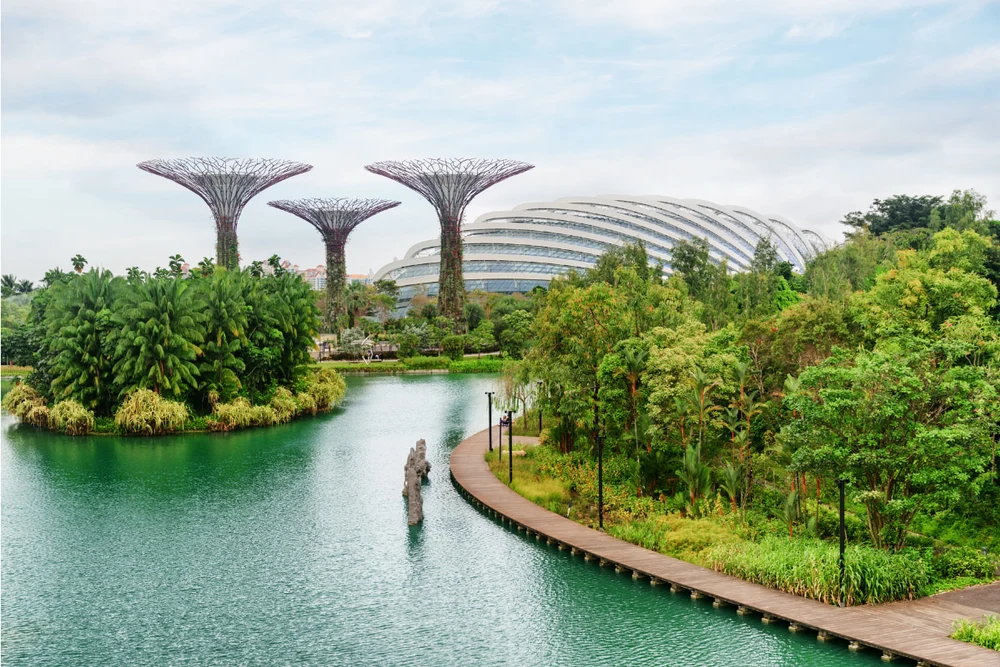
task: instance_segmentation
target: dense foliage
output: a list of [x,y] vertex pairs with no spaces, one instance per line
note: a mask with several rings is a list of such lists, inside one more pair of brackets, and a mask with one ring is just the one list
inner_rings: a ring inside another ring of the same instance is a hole
[[[330,379],[312,372],[312,355],[319,326],[319,312],[312,290],[297,276],[283,271],[265,276],[257,266],[235,273],[204,263],[186,277],[181,272],[182,259],[174,256],[168,270],[161,269],[151,275],[131,268],[125,277],[94,269],[84,272],[84,258],[74,258],[75,273],[64,273],[56,269],[46,275],[45,287],[32,292],[29,303],[17,306],[9,319],[5,303],[4,348],[14,342],[10,360],[34,367],[25,384],[34,392],[33,407],[22,416],[23,421],[74,432],[91,429],[94,421],[114,416],[119,432],[155,434],[179,430],[189,418],[213,413],[216,407],[241,398],[251,405],[268,405],[285,389],[307,396],[295,414],[323,409],[339,401],[344,392]],[[53,403],[52,413],[44,420],[40,411]]]
[[[901,577],[884,581],[886,591],[849,589],[844,599],[871,601],[922,594],[945,580],[959,581],[964,575],[938,564],[942,557],[913,549],[986,546],[990,553],[975,577],[993,577],[1000,548],[1000,485],[996,471],[1000,421],[1000,325],[998,304],[1000,225],[976,192],[956,192],[950,197],[897,197],[876,203],[868,214],[852,214],[845,222],[854,228],[846,243],[818,255],[801,275],[780,261],[771,243],[761,240],[748,272],[733,274],[711,259],[704,241],[681,242],[674,247],[669,279],[651,265],[641,245],[610,250],[591,271],[552,281],[547,293],[532,294],[524,313],[531,314],[530,331],[518,348],[525,361],[504,371],[498,384],[499,405],[524,412],[541,410],[546,419],[543,441],[573,465],[549,467],[553,476],[567,482],[581,504],[591,502],[586,475],[595,456],[598,435],[604,438],[610,528],[660,545],[674,529],[655,518],[677,512],[691,520],[734,516],[743,527],[735,531],[750,545],[735,551],[699,552],[694,560],[758,580],[782,576],[787,590],[818,586],[816,597],[831,599],[830,581],[797,582],[795,573],[780,575],[781,562],[798,563],[807,548],[828,567],[829,549],[798,540],[835,536],[836,480],[847,480],[849,537],[865,575],[891,570]],[[880,550],[899,560],[877,566]],[[777,547],[781,533],[797,546]]]

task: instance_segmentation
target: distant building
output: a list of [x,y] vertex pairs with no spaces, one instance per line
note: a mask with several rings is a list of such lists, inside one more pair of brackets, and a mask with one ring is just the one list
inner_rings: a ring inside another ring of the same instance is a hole
[[[731,271],[747,270],[761,238],[772,241],[781,260],[789,262],[796,271],[804,271],[807,262],[830,245],[819,233],[798,227],[779,215],[765,215],[741,206],[727,206],[701,200],[653,196],[568,197],[554,201],[519,205],[512,210],[487,213],[462,228],[464,249],[463,266],[466,289],[505,293],[525,293],[538,286],[547,287],[552,278],[573,270],[581,272],[594,266],[602,252],[625,243],[643,241],[652,262],[663,261],[667,275],[672,272],[669,253],[675,242],[703,239],[708,243],[710,261],[718,264],[725,260]],[[395,280],[400,290],[399,307],[406,308],[415,294],[438,295],[440,240],[433,238],[410,247],[403,259],[389,263],[377,272],[374,278]]]
[[[327,278],[326,269],[325,265],[317,265],[316,267],[301,269],[298,264],[293,264],[286,260],[283,260],[280,265],[287,271],[300,276],[313,290],[320,291],[325,290]],[[348,284],[352,283],[373,284],[373,273],[366,274],[348,274],[347,277]],[[263,268],[266,275],[273,275],[274,269],[266,263]]]

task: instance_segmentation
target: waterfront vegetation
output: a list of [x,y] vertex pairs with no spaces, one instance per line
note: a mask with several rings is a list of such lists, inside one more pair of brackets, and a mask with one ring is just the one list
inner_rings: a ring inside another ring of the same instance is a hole
[[982,646],[1000,652],[1000,616],[988,614],[979,622],[966,619],[962,619],[956,623],[952,638]]
[[195,271],[183,276],[180,256],[174,256],[169,267],[150,274],[132,268],[125,277],[94,269],[84,272],[84,258],[74,258],[75,272],[49,271],[43,288],[31,292],[29,300],[4,309],[4,360],[32,368],[4,398],[2,406],[26,423],[75,435],[91,432],[156,435],[185,430],[226,430],[283,423],[296,416],[329,409],[342,400],[346,385],[334,369],[318,369],[311,355],[319,327],[319,313],[312,291],[299,277],[282,270],[277,258],[272,258],[272,273],[266,276],[257,262],[244,271],[229,272],[204,260]]
[[[707,245],[696,241],[675,245],[670,279],[651,269],[641,245],[609,251],[591,271],[554,280],[546,293],[531,294],[530,327],[519,362],[506,363],[497,385],[499,407],[519,412],[514,433],[538,434],[538,409],[545,415],[540,446],[515,459],[515,488],[537,503],[589,525],[596,525],[596,436],[605,440],[605,529],[611,534],[667,554],[797,594],[851,604],[909,598],[996,579],[1000,558],[1000,482],[996,476],[1000,418],[1000,332],[996,284],[1000,281],[1000,224],[975,192],[956,192],[950,197],[895,197],[845,219],[853,229],[846,243],[818,255],[801,275],[779,261],[769,241],[759,243],[748,271],[733,273],[712,261]],[[846,479],[848,552],[845,590],[839,590],[837,556],[837,479]],[[505,464],[493,464],[500,479],[507,481]]]

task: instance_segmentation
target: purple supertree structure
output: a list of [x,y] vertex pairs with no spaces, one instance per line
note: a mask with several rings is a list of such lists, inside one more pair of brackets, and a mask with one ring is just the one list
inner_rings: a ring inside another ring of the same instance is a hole
[[376,162],[365,167],[368,171],[393,179],[419,193],[433,205],[437,212],[441,229],[438,309],[440,314],[454,321],[456,329],[464,329],[464,308],[465,294],[462,263],[463,259],[461,228],[466,208],[473,198],[490,187],[510,177],[532,169],[533,165],[513,160],[464,158],[446,159],[433,158],[413,160]]
[[328,330],[333,331],[339,326],[346,311],[345,289],[346,285],[345,245],[351,232],[365,220],[383,211],[398,206],[401,202],[377,199],[330,198],[326,199],[309,198],[307,199],[270,201],[268,205],[293,214],[307,221],[319,231],[325,244],[326,254],[326,310],[325,317]]
[[173,181],[194,192],[209,206],[215,220],[217,235],[217,264],[231,270],[239,270],[237,228],[240,214],[251,199],[265,189],[281,181],[312,169],[311,165],[276,159],[242,159],[209,157],[203,158],[157,159],[138,163],[138,168]]

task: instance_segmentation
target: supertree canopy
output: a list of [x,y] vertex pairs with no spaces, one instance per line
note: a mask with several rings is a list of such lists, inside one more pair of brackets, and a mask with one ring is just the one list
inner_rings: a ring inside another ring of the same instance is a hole
[[349,234],[362,222],[376,214],[399,205],[398,201],[375,199],[330,198],[326,199],[309,198],[309,199],[271,201],[269,205],[293,214],[307,221],[319,231],[324,241],[326,250],[326,323],[329,330],[335,330],[346,311],[345,295],[346,279],[345,247]]
[[464,306],[465,296],[462,263],[463,258],[461,228],[466,208],[473,198],[488,188],[510,177],[532,169],[533,165],[513,160],[462,158],[448,159],[433,158],[413,160],[377,162],[364,167],[369,171],[392,179],[418,192],[434,206],[438,214],[441,230],[438,309],[440,314],[453,320],[459,329],[464,328]]
[[265,189],[281,181],[312,169],[311,165],[276,159],[242,159],[209,157],[205,158],[158,159],[142,162],[137,165],[142,170],[172,180],[197,194],[211,209],[216,224],[217,238],[217,264],[232,270],[239,269],[237,229],[238,219],[244,208],[251,199]]

